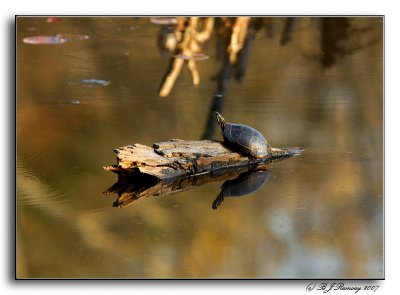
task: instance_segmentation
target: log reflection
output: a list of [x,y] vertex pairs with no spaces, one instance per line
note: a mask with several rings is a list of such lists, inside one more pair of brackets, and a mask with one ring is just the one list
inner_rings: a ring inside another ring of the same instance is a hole
[[105,195],[118,194],[117,200],[113,203],[113,207],[124,207],[137,200],[152,197],[162,197],[177,194],[190,189],[210,183],[225,181],[221,186],[221,190],[212,205],[212,209],[217,209],[226,198],[244,196],[256,191],[262,187],[270,176],[270,171],[267,170],[265,165],[261,166],[252,165],[254,166],[228,169],[214,171],[208,174],[185,177],[180,177],[163,180],[157,180],[157,178],[142,174],[132,175],[128,177],[119,177],[117,182],[104,192]]

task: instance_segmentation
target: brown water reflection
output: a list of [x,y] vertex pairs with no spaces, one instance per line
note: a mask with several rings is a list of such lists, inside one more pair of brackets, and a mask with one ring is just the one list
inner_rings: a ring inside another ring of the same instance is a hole
[[[201,51],[211,58],[197,63],[201,83],[194,88],[190,73],[184,69],[177,78],[172,92],[165,98],[159,98],[158,89],[173,54],[168,51],[160,56],[160,26],[145,18],[118,17],[88,18],[69,17],[53,23],[46,22],[47,18],[18,17],[17,25],[17,277],[194,278],[383,278],[383,99],[382,18],[257,18],[242,83],[230,79],[223,97],[220,92],[223,63],[216,62],[219,36],[215,30]],[[246,198],[233,198],[216,210],[210,209],[222,183],[209,184],[171,196],[148,198],[122,209],[112,208],[110,199],[102,194],[115,180],[113,175],[102,170],[102,166],[115,162],[113,148],[132,143],[150,144],[172,138],[199,139],[203,136],[221,139],[220,135],[205,128],[213,104],[219,106],[230,120],[250,125],[262,132],[273,146],[303,146],[307,151],[300,156],[269,165],[270,176],[267,184]],[[86,35],[88,39],[50,45],[22,43],[28,36],[54,36],[58,34]],[[82,81],[106,81],[111,83],[88,86]]]

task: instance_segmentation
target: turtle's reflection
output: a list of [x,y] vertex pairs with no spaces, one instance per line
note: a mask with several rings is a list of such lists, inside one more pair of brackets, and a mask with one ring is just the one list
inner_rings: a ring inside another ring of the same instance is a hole
[[241,174],[236,178],[232,180],[225,181],[221,187],[221,191],[213,203],[211,208],[216,209],[221,205],[225,198],[234,197],[239,197],[247,195],[256,191],[262,187],[268,179],[270,175],[270,171],[263,169],[258,169],[245,172]]
[[159,181],[154,177],[149,177],[139,173],[137,176],[125,177],[120,177],[117,182],[103,193],[108,195],[114,193],[118,193],[118,197],[112,206],[116,207],[124,207],[139,199],[146,197],[173,195],[187,190],[196,187],[209,183],[225,181],[221,187],[221,191],[213,203],[212,208],[216,210],[227,197],[237,197],[246,195],[256,191],[263,186],[271,173],[263,166],[259,166],[255,168],[251,167],[230,169],[226,169],[207,174],[188,177],[183,177]]

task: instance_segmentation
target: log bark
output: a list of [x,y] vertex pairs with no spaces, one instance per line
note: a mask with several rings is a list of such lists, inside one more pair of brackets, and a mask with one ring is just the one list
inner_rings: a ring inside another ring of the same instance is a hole
[[159,180],[163,180],[175,177],[206,174],[221,169],[228,169],[236,167],[253,166],[274,162],[300,154],[302,150],[301,148],[272,148],[271,153],[266,157],[257,159],[251,158],[232,150],[225,146],[223,142],[210,140],[192,141],[176,139],[172,139],[165,142],[154,143],[152,147],[140,144],[131,145],[120,147],[114,150],[117,155],[117,165],[111,165],[103,167],[105,170],[117,173],[119,177],[137,175],[143,174],[154,177]]

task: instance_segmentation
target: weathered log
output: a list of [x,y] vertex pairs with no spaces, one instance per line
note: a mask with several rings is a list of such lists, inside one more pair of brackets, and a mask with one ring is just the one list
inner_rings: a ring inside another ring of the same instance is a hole
[[120,147],[114,150],[117,154],[117,165],[113,165],[102,167],[106,170],[114,172],[121,176],[125,176],[143,174],[155,177],[160,180],[189,175],[200,175],[209,173],[221,169],[226,169],[236,167],[259,165],[277,161],[300,154],[302,150],[301,148],[272,148],[271,152],[267,157],[255,159],[241,154],[225,147],[223,142],[209,140],[191,141],[176,139],[172,139],[166,142],[154,143],[153,147],[137,144]]

